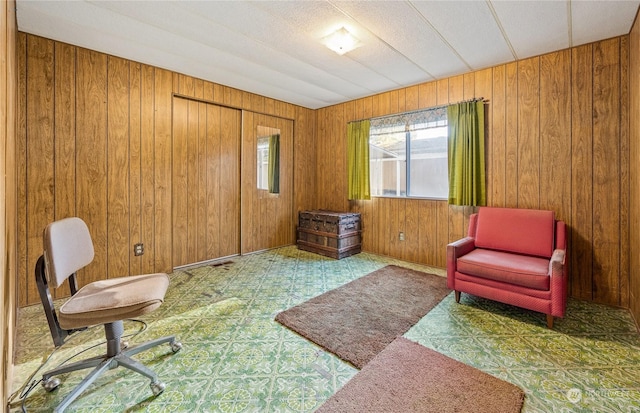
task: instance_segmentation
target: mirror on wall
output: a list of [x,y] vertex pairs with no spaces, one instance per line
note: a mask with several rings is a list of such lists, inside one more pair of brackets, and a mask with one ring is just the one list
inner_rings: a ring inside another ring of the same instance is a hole
[[257,188],[275,194],[279,193],[280,169],[280,129],[263,126],[257,126]]

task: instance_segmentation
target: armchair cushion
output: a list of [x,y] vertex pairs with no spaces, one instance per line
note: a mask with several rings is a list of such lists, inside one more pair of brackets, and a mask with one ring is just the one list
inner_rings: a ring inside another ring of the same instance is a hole
[[550,278],[548,273],[549,267],[549,260],[544,258],[515,254],[504,252],[485,249],[476,249],[457,259],[457,270],[462,273],[515,285],[541,290],[549,290]]
[[550,258],[554,250],[555,227],[554,212],[543,210],[527,210],[512,208],[481,208],[478,212],[477,225],[475,237],[475,247]]

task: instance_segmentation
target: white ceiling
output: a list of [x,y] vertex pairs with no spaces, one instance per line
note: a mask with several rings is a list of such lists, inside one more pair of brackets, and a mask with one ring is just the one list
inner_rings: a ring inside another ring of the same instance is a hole
[[[221,84],[314,109],[386,91],[446,77],[629,33],[637,12],[640,0],[616,1],[496,1],[323,1],[48,1],[17,0],[17,14],[19,30],[186,74]],[[341,57],[322,45],[322,37],[344,26],[362,42],[360,47]]]

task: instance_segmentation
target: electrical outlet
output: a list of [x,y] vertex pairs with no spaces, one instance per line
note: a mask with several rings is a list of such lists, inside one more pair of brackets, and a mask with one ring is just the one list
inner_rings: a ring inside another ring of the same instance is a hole
[[404,241],[405,240],[405,236],[404,232],[400,232],[399,235],[399,239],[400,241]]
[[136,256],[140,256],[144,254],[144,247],[143,243],[138,243],[134,245],[134,255]]

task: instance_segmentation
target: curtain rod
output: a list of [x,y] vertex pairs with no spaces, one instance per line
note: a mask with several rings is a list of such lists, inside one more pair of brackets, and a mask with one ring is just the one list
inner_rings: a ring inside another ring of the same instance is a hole
[[446,104],[435,106],[409,111],[391,114],[369,118],[365,118],[354,120],[347,122],[347,124],[355,122],[359,122],[365,120],[370,120],[379,119],[391,116],[395,116],[420,112],[428,110],[435,110],[443,108],[452,105],[462,103],[466,103],[478,101],[482,101],[487,104],[490,101],[483,98],[485,97],[478,97],[480,98],[475,98]]

